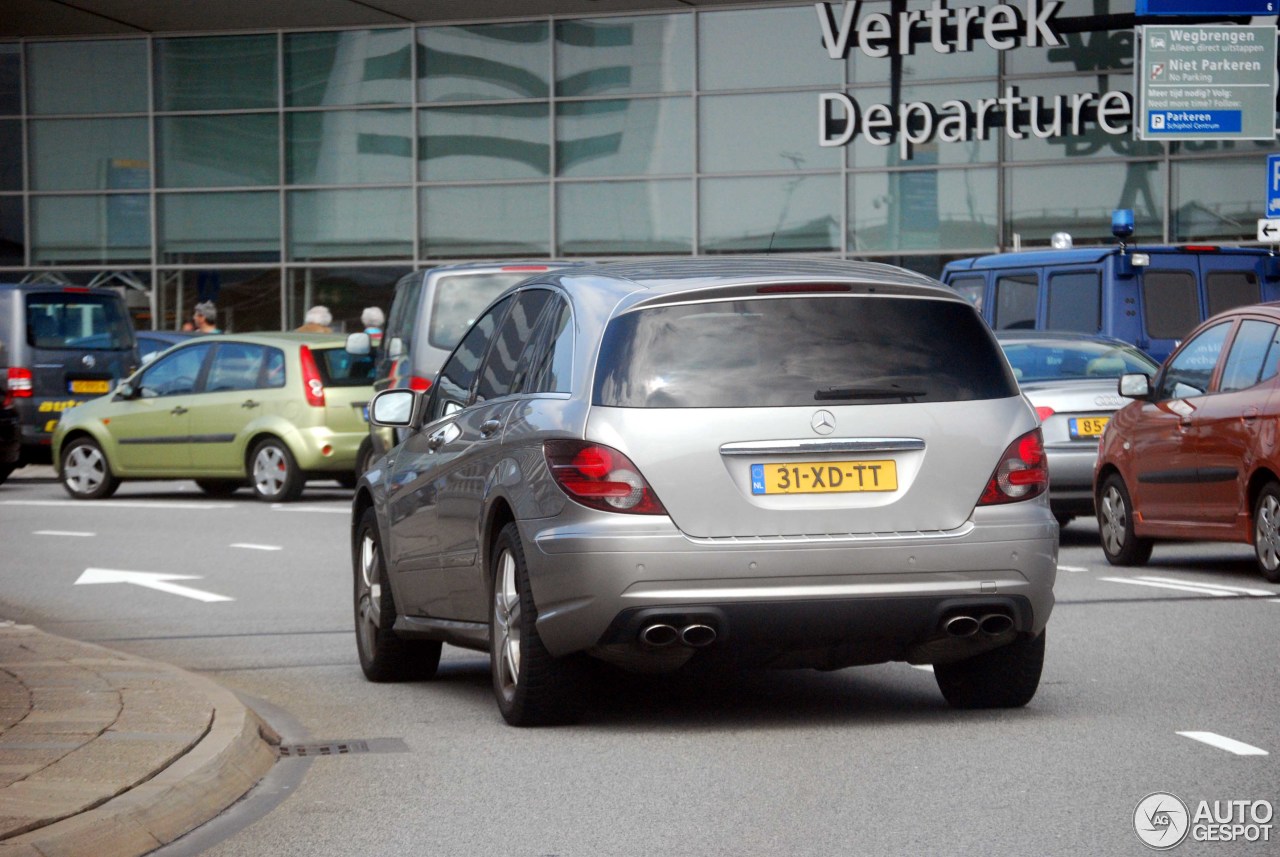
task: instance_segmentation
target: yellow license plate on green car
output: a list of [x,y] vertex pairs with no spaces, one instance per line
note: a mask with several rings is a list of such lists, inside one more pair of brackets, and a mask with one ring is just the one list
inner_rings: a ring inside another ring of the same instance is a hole
[[896,461],[891,460],[861,460],[836,462],[813,462],[778,464],[751,464],[751,483],[753,495],[875,492],[897,491]]
[[1109,417],[1101,417],[1072,418],[1069,423],[1070,434],[1073,439],[1096,438],[1100,437],[1109,421]]
[[70,389],[69,392],[73,394],[104,394],[110,392],[110,381],[106,380],[72,380],[69,385]]

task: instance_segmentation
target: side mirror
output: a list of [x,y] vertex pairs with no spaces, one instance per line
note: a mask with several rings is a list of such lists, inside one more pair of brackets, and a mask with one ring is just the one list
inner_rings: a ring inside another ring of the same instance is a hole
[[356,332],[348,335],[345,346],[345,350],[350,354],[354,356],[366,356],[370,354],[372,350],[372,344],[369,334],[365,332]]
[[115,392],[114,400],[129,400],[136,397],[137,392],[133,385],[130,381],[125,381],[120,383]]
[[1118,383],[1118,393],[1122,396],[1134,399],[1146,399],[1150,397],[1152,392],[1150,376],[1142,373],[1130,373],[1120,376]]
[[402,356],[405,350],[403,340],[399,337],[392,337],[387,346],[387,357],[394,359]]
[[407,428],[413,425],[418,397],[416,392],[408,389],[396,388],[378,393],[371,402],[369,408],[369,420],[374,426],[397,428]]

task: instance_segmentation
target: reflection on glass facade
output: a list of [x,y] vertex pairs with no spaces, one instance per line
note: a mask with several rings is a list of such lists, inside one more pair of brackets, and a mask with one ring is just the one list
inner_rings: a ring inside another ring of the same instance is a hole
[[[1111,115],[1123,134],[1098,128],[1096,113],[1072,114],[1077,95],[1107,93],[1127,110],[1134,85],[1131,29],[1097,30],[1109,18],[1131,27],[1132,2],[1099,0],[1083,11],[1067,3],[1058,10],[1064,44],[993,48],[971,31],[966,51],[948,48],[958,35],[919,25],[886,57],[832,49],[814,4],[696,9],[449,25],[25,41],[0,43],[0,269],[90,279],[98,269],[154,287],[155,323],[177,324],[200,292],[223,294],[244,324],[295,325],[327,270],[348,272],[327,282],[389,290],[393,271],[465,259],[750,253],[806,253],[875,258],[935,273],[948,258],[1046,244],[1053,232],[1070,231],[1077,244],[1111,244],[1110,210],[1134,208],[1138,241],[1253,243],[1262,201],[1262,161],[1275,143],[1250,141],[1138,142],[1128,130],[1131,116]],[[858,14],[931,11],[935,0],[867,0]],[[822,97],[837,95],[856,107],[855,123],[821,112]],[[908,146],[904,138],[929,122],[932,134]],[[999,101],[1011,98],[1020,105],[1007,122]],[[845,4],[834,3],[830,25],[839,28]]]

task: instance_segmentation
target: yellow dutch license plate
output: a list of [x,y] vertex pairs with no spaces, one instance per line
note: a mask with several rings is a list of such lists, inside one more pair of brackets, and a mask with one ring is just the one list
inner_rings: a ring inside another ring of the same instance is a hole
[[1071,437],[1075,439],[1096,438],[1100,437],[1109,421],[1110,417],[1087,417],[1085,418],[1072,418],[1069,424]]
[[892,460],[861,460],[856,461],[773,464],[751,464],[751,482],[753,495],[874,492],[897,491],[896,461]]
[[70,383],[70,393],[75,394],[104,394],[110,392],[110,381],[106,380],[72,380]]

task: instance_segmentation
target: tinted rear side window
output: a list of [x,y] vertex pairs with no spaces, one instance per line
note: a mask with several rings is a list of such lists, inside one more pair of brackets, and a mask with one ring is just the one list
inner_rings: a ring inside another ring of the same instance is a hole
[[1147,336],[1157,339],[1179,339],[1184,337],[1201,321],[1195,276],[1187,272],[1150,270],[1143,276],[1143,302],[1145,307]]
[[340,347],[329,349],[312,349],[323,384],[327,387],[352,387],[372,385],[374,377],[374,360],[372,355],[355,356]]
[[1262,299],[1260,287],[1257,276],[1252,271],[1233,271],[1229,272],[1210,272],[1206,278],[1206,288],[1209,316],[1237,307],[1257,303]]
[[593,396],[595,405],[650,408],[763,407],[957,401],[1017,396],[1017,386],[988,329],[970,305],[952,301],[846,296],[755,299],[648,308],[625,314],[611,321],[603,337]]
[[1049,277],[1048,288],[1047,329],[1094,333],[1101,329],[1101,281],[1099,273],[1095,271],[1057,273]]
[[27,343],[37,348],[81,350],[120,350],[132,348],[134,344],[131,328],[120,302],[112,295],[44,293],[26,295]]

